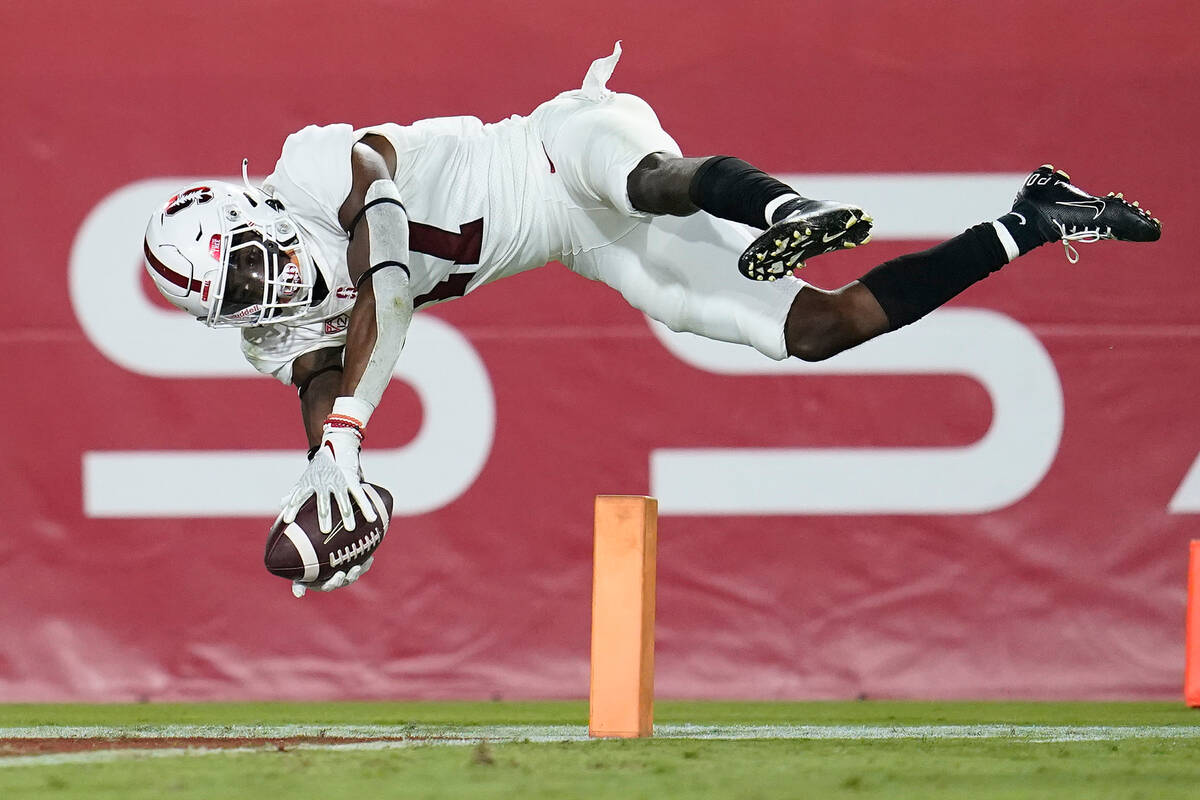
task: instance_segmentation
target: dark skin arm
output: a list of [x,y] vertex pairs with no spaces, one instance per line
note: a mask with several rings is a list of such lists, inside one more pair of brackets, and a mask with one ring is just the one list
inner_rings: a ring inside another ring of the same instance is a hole
[[[292,364],[292,383],[299,388],[309,382],[300,400],[300,407],[309,447],[316,447],[321,442],[323,422],[332,409],[334,399],[339,395],[342,378],[341,368],[344,348],[334,347],[306,353],[298,357]],[[331,369],[312,376],[329,366],[335,366],[339,369]]]
[[[341,365],[344,369],[323,372],[312,379],[300,400],[302,417],[310,448],[321,442],[323,421],[330,412],[336,397],[353,395],[372,355],[376,340],[376,320],[375,295],[371,282],[367,281],[361,286],[350,316],[346,347],[328,348],[304,354],[293,362],[292,383],[299,387],[315,373],[329,365]],[[339,222],[348,228],[365,203],[366,190],[377,180],[392,178],[396,168],[396,154],[391,144],[383,136],[369,135],[354,145],[351,155],[352,187],[339,212]],[[369,222],[363,218],[358,224],[348,248],[348,264],[351,279],[356,282],[371,265]]]

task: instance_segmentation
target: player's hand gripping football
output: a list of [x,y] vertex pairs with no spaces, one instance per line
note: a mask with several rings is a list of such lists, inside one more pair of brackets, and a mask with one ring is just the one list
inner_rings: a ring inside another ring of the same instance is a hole
[[297,598],[302,598],[309,589],[324,592],[329,592],[350,585],[368,571],[373,563],[373,555],[360,565],[353,566],[347,571],[338,571],[327,580],[319,584],[315,583],[308,583],[297,580],[293,581],[292,586],[293,595]]
[[[295,486],[282,502],[282,510],[276,522],[293,523],[298,512],[310,496],[316,496],[319,529],[323,533],[331,533],[334,529],[331,506],[336,502],[341,519],[338,526],[352,532],[356,526],[353,504],[357,504],[365,521],[374,524],[378,516],[363,487],[363,477],[359,460],[362,437],[361,427],[343,421],[336,415],[330,415],[325,424],[322,442]],[[370,560],[345,572],[339,572],[320,585],[297,582],[293,585],[293,593],[300,598],[307,587],[330,591],[355,582],[370,566]]]
[[327,427],[320,447],[294,487],[283,500],[280,519],[285,523],[293,522],[299,509],[310,496],[316,495],[319,526],[322,533],[328,533],[333,530],[331,495],[338,508],[342,523],[347,531],[353,531],[356,525],[351,501],[357,504],[366,520],[373,523],[377,516],[362,486],[362,475],[359,460],[360,442],[357,434],[347,431],[336,430],[330,431]]

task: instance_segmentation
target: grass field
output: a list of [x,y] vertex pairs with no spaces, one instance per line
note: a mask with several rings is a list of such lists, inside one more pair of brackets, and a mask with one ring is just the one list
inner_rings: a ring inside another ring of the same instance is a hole
[[[586,740],[586,703],[432,703],[109,705],[86,706],[0,705],[0,798],[258,798],[314,796],[324,798],[665,798],[1186,798],[1200,797],[1200,716],[1177,703],[933,703],[868,701],[848,703],[658,703],[654,740]],[[87,751],[55,752],[28,749],[69,740],[86,743]],[[166,749],[118,749],[131,737],[166,745]],[[248,742],[224,751],[179,744],[227,742]]]

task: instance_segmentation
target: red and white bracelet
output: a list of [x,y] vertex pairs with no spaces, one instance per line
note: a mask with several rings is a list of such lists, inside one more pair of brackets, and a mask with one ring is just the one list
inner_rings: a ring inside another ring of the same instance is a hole
[[373,405],[368,402],[352,396],[343,396],[335,399],[332,410],[324,422],[324,429],[326,433],[352,431],[361,441],[364,437],[364,430],[374,410]]

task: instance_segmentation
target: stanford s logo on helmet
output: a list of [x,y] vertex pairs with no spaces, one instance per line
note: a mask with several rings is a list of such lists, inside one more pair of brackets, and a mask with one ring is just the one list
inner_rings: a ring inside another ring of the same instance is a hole
[[172,197],[167,203],[164,212],[167,216],[171,216],[197,203],[201,204],[209,202],[214,198],[212,190],[206,186],[201,186],[188,189]]
[[152,217],[146,229],[144,252],[148,274],[166,300],[210,326],[257,326],[295,318],[309,310],[316,271],[296,225],[280,205],[260,190],[218,182],[207,182],[181,188]]

